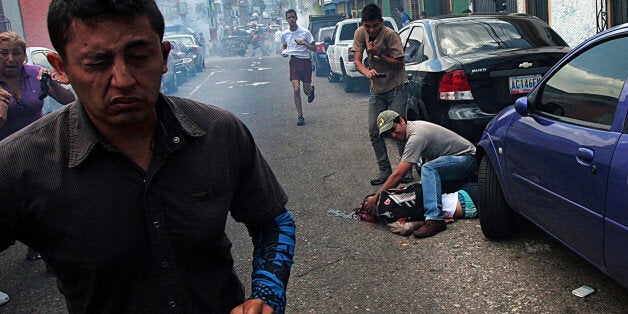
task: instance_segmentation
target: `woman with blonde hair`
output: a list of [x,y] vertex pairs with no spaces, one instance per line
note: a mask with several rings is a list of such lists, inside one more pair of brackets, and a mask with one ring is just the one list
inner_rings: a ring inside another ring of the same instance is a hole
[[44,91],[60,103],[65,105],[75,100],[74,94],[69,90],[63,87],[56,80],[48,80],[46,85],[42,85],[42,78],[44,74],[51,75],[53,70],[34,65],[26,65],[27,58],[25,41],[15,32],[2,32],[0,36],[0,141],[38,119],[42,116],[43,99]]

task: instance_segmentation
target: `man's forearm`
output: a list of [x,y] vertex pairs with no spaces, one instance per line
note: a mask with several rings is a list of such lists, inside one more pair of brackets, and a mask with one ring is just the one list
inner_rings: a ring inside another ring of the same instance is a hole
[[294,256],[295,242],[295,231],[296,227],[293,219],[289,211],[276,216],[274,220],[275,225],[266,228],[264,232],[254,235],[253,242],[255,247],[254,251],[252,281],[252,292],[249,299],[261,299],[275,310],[275,313],[282,313],[285,311],[286,299],[286,289]]

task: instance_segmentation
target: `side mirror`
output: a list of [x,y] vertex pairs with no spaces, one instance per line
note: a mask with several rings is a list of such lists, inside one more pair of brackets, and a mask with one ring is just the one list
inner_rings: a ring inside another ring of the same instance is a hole
[[331,44],[332,42],[331,37],[325,37],[324,39],[324,43],[327,44]]
[[522,116],[527,116],[529,112],[528,103],[528,98],[526,97],[519,97],[515,102],[514,107],[517,113],[518,113]]

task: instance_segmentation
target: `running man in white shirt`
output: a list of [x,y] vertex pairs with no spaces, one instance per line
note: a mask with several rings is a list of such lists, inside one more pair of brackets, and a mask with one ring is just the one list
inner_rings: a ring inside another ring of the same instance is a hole
[[286,13],[286,19],[289,25],[289,29],[285,30],[282,34],[282,47],[281,52],[282,56],[286,57],[290,56],[290,80],[292,84],[295,104],[298,114],[297,126],[305,125],[305,120],[303,116],[300,91],[300,82],[303,82],[303,88],[304,94],[308,96],[308,104],[314,100],[314,86],[311,85],[312,79],[312,68],[309,51],[316,51],[315,41],[310,31],[302,27],[297,25],[297,15],[295,9],[289,9]]

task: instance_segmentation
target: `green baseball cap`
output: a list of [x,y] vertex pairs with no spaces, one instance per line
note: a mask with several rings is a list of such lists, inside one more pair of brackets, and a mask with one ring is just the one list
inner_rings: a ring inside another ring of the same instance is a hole
[[377,128],[378,126],[380,137],[382,133],[386,132],[393,128],[393,122],[399,115],[398,113],[392,110],[385,110],[378,115],[377,122]]

